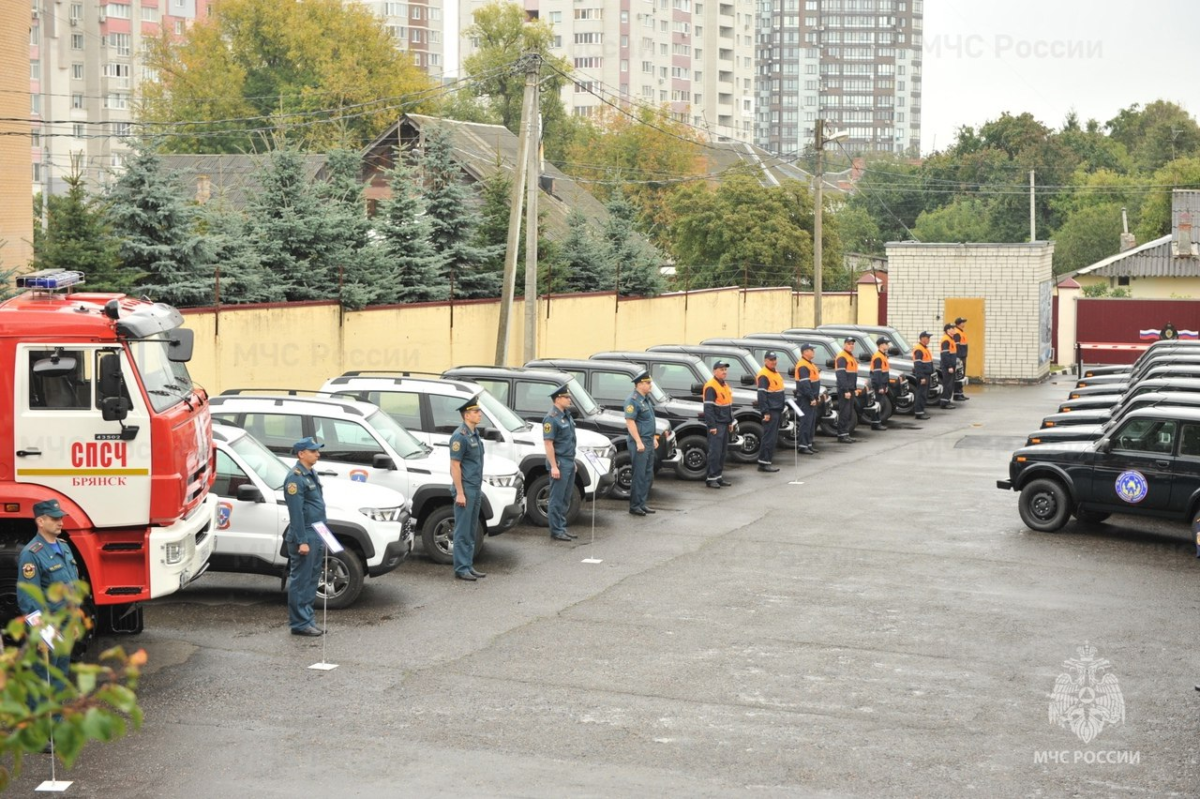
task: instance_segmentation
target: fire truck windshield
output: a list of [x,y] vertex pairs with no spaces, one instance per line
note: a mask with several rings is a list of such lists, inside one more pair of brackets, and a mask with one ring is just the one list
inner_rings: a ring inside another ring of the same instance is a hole
[[192,382],[185,363],[171,361],[168,357],[168,343],[162,339],[148,339],[129,342],[130,349],[148,395],[151,406],[157,412],[161,412],[181,402],[191,392]]

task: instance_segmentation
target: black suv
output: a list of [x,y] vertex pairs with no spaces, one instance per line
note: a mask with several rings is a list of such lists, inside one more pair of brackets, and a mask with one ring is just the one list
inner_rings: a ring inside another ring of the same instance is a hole
[[[889,392],[877,396],[880,407],[880,417],[884,422],[894,413],[907,414],[915,411],[915,391],[919,386],[918,380],[913,373],[914,365],[912,360],[897,347],[893,346],[889,348]],[[815,334],[829,336],[838,342],[839,349],[846,338],[855,338],[855,354],[859,362],[866,366],[865,372],[869,375],[871,358],[878,346],[875,340],[879,336],[874,336],[864,331],[851,328],[829,329],[823,327],[819,329],[794,328],[783,332],[790,335],[800,335]],[[933,386],[931,382],[926,391]]]
[[1176,339],[1172,340],[1158,340],[1153,343],[1137,358],[1133,364],[1092,366],[1085,368],[1081,362],[1078,366],[1081,378],[1088,378],[1096,376],[1131,372],[1135,368],[1146,361],[1161,357],[1166,353],[1177,352],[1181,354],[1200,352],[1191,348],[1200,346],[1200,340],[1190,339]]
[[[673,398],[653,382],[649,398],[658,417],[668,422],[675,437],[679,458],[674,464],[677,477],[687,480],[703,480],[707,471],[707,433],[703,421],[703,403]],[[633,378],[642,371],[642,367],[625,361],[567,359],[551,358],[531,361],[526,364],[527,368],[553,369],[572,375],[602,407],[622,412],[633,389]]]
[[1126,390],[1109,394],[1092,395],[1073,400],[1068,400],[1060,404],[1058,409],[1059,413],[1069,413],[1081,410],[1110,408],[1116,406],[1129,396],[1152,392],[1187,391],[1200,392],[1200,378],[1150,378],[1141,381],[1135,386]]
[[1200,408],[1200,395],[1187,392],[1153,393],[1132,395],[1114,410],[1101,412],[1082,412],[1064,415],[1077,417],[1071,425],[1054,426],[1035,431],[1027,437],[1026,445],[1054,443],[1065,441],[1086,441],[1100,438],[1122,420],[1126,414],[1134,410],[1149,407],[1179,406],[1190,408]]
[[[631,462],[626,440],[627,430],[624,415],[602,408],[571,375],[555,370],[489,366],[458,366],[444,372],[443,377],[474,382],[488,389],[490,393],[524,419],[540,423],[551,407],[550,392],[557,386],[568,385],[573,403],[572,413],[579,428],[593,430],[607,436],[617,449],[615,470],[616,478],[611,496],[621,499],[629,498],[632,481]],[[655,426],[659,443],[655,455],[655,471],[677,457],[674,435],[666,422],[660,419]]]
[[[656,383],[671,397],[703,402],[703,385],[713,378],[709,365],[698,356],[685,353],[662,352],[614,351],[597,353],[590,357],[595,360],[611,360],[629,362],[648,370]],[[754,406],[757,400],[757,392],[742,388],[730,387],[734,402],[733,415],[737,428],[737,437],[729,442],[728,456],[738,463],[754,463],[758,458],[763,430],[762,413]]]
[[1072,514],[1083,522],[1101,522],[1113,513],[1126,513],[1190,523],[1200,509],[1200,409],[1162,406],[1131,411],[1099,440],[1028,446],[1015,451],[1009,465],[1009,479],[997,481],[998,489],[1020,491],[1018,507],[1022,521],[1032,529],[1049,533],[1063,528]]
[[1114,393],[1124,393],[1143,380],[1149,379],[1173,377],[1188,378],[1200,378],[1200,359],[1155,361],[1141,374],[1131,374],[1124,380],[1113,382],[1090,382],[1096,378],[1083,381],[1088,385],[1078,386],[1070,391],[1068,399],[1078,399],[1082,397]]

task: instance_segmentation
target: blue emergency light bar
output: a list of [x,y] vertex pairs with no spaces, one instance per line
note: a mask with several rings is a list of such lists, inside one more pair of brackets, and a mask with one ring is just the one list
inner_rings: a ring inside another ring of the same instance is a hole
[[84,283],[84,273],[79,271],[56,269],[45,269],[16,277],[16,288],[20,289],[51,290],[63,289]]

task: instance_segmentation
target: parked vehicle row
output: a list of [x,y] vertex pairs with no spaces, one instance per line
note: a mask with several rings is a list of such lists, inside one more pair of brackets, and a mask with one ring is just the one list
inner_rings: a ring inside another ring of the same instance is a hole
[[1067,401],[1043,420],[1041,429],[1030,434],[1025,445],[1012,454],[1008,479],[997,481],[997,488],[1019,492],[1018,509],[1023,522],[1031,529],[1050,532],[1062,529],[1072,516],[1083,522],[1099,523],[1115,512],[1190,522],[1200,513],[1200,368],[1200,341],[1156,341],[1132,366],[1086,368]]

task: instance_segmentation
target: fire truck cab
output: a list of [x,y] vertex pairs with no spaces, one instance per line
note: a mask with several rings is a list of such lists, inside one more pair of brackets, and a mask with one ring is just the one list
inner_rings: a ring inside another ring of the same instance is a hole
[[17,558],[36,532],[31,509],[39,501],[56,498],[65,512],[63,533],[77,553],[82,578],[89,582],[99,627],[115,632],[137,633],[143,628],[139,602],[178,591],[204,572],[214,544],[218,499],[209,492],[214,477],[211,421],[206,391],[191,382],[185,363],[191,356],[193,336],[176,308],[116,294],[71,292],[84,279],[81,272],[45,270],[18,277],[16,287],[28,289],[0,306],[0,625],[19,614],[16,601]]

